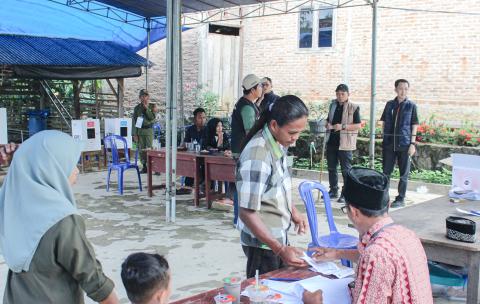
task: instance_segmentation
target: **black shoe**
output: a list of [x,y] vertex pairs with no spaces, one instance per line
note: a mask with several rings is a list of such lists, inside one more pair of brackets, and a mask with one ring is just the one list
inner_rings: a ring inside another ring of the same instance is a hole
[[343,195],[341,196],[340,197],[337,201],[339,203],[345,204],[345,202],[346,204],[345,199]]
[[330,190],[328,194],[329,194],[330,199],[338,198],[338,191],[334,191]]
[[146,167],[142,168],[142,169],[140,173],[142,174],[146,174],[148,172]]
[[405,204],[404,200],[396,199],[394,199],[396,200],[392,202],[390,206],[390,208],[395,208],[404,207],[405,205]]

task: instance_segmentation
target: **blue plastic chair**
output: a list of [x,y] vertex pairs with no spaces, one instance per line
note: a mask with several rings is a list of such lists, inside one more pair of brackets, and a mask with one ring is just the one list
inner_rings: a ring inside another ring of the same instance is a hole
[[[339,233],[335,225],[332,213],[330,198],[326,189],[323,185],[315,181],[304,181],[299,186],[300,195],[305,205],[312,238],[312,242],[308,246],[309,248],[314,247],[322,247],[342,249],[353,249],[357,248],[358,238],[354,236],[345,234]],[[318,226],[317,215],[312,190],[319,190],[323,196],[330,233],[329,235],[319,236],[318,233]],[[341,259],[342,265],[351,267],[350,261]],[[314,253],[309,251],[309,254]]]
[[[118,135],[109,135],[104,138],[104,142],[106,153],[108,160],[107,190],[109,191],[110,176],[113,169],[118,171],[118,190],[120,194],[123,194],[123,175],[124,171],[132,168],[136,169],[138,178],[139,186],[140,191],[142,191],[142,186],[140,173],[139,168],[137,164],[138,158],[138,149],[136,150],[135,155],[135,163],[130,162],[130,156],[128,152],[127,140],[123,137]],[[120,161],[117,144],[121,142],[124,149],[125,161],[123,162]]]

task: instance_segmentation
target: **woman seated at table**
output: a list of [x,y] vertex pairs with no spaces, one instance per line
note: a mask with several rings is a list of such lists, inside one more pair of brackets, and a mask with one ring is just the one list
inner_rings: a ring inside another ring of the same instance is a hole
[[[229,137],[227,133],[223,131],[223,124],[221,120],[217,118],[213,118],[208,121],[205,133],[203,141],[202,139],[203,144],[202,148],[207,150],[214,149],[218,149],[218,151],[224,151],[224,155],[231,158],[230,142]],[[227,191],[227,198],[220,200],[220,203],[233,205],[233,201],[230,199],[233,197],[233,193],[229,193],[232,191]],[[214,182],[211,183],[211,189],[215,188],[214,187]]]
[[220,151],[230,151],[230,142],[229,137],[227,133],[223,131],[223,124],[221,120],[217,118],[211,118],[207,124],[205,135],[203,142],[203,149],[209,150],[212,149],[217,149]]
[[[104,304],[117,304],[118,300],[115,294],[113,281],[106,277],[102,270],[101,264],[96,260],[94,250],[85,233],[85,222],[79,214],[71,186],[75,183],[78,174],[77,163],[80,156],[80,146],[67,134],[57,131],[43,131],[37,133],[22,144],[16,151],[7,175],[0,191],[0,250],[9,269],[7,277],[3,303],[84,303],[83,291],[94,301]],[[0,152],[1,159],[9,158],[15,147],[11,147]]]

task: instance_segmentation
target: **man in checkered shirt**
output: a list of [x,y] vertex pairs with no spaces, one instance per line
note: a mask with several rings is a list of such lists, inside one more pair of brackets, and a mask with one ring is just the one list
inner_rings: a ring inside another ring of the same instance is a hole
[[297,96],[287,95],[277,100],[268,110],[263,112],[259,120],[244,140],[246,144],[240,156],[237,167],[237,179],[236,184],[240,209],[240,217],[241,241],[243,249],[247,257],[247,277],[253,277],[257,268],[261,274],[281,268],[287,265],[302,267],[307,265],[300,257],[304,251],[288,245],[288,231],[293,222],[298,233],[305,233],[307,226],[305,216],[301,215],[292,203],[291,194],[291,179],[287,164],[287,150],[297,139],[306,126],[308,111],[303,102]]

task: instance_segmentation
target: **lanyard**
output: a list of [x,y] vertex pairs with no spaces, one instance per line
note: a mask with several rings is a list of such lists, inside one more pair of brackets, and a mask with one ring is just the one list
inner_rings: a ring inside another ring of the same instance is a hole
[[396,225],[396,223],[391,223],[387,224],[382,227],[374,233],[372,235],[369,241],[365,247],[367,247],[371,245],[374,240],[379,234],[380,233],[385,229],[392,226]]

